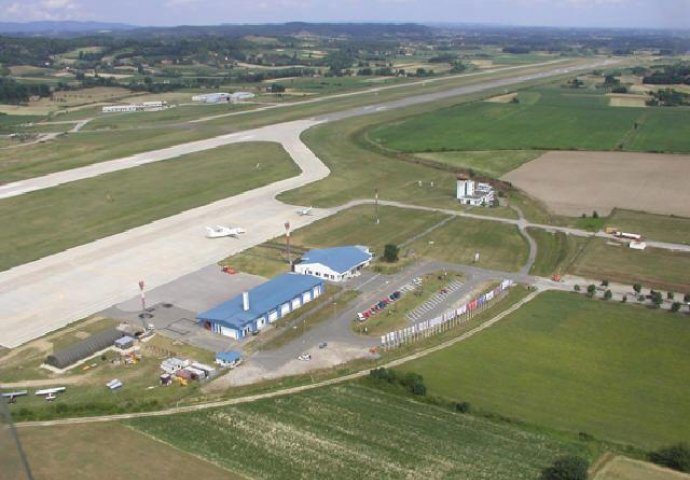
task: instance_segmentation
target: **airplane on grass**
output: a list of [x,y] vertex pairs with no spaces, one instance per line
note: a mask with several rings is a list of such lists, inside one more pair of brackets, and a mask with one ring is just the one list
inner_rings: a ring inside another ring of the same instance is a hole
[[40,390],[38,390],[34,393],[38,396],[44,396],[47,401],[52,401],[56,399],[56,394],[66,391],[66,387],[54,387],[56,388],[51,388]]
[[207,235],[206,233],[207,238],[215,238],[226,237],[231,236],[236,238],[241,234],[246,233],[246,230],[240,227],[231,228],[219,225],[213,227],[206,227]]
[[310,206],[311,207],[306,207],[302,209],[298,210],[297,214],[298,213],[301,216],[311,215],[310,214],[312,210],[314,208]]

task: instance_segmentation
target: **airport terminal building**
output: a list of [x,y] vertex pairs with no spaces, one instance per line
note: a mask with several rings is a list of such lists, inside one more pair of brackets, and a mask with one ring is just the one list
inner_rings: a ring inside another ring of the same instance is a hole
[[371,263],[373,256],[367,247],[363,246],[344,246],[340,247],[328,248],[310,250],[303,255],[300,262],[294,266],[295,272],[306,275],[311,275],[331,281],[338,282],[344,281],[354,276],[358,275],[361,269],[367,266]]
[[196,317],[199,324],[208,330],[235,339],[240,340],[251,334],[259,331],[271,323],[319,297],[324,291],[324,283],[321,279],[308,275],[301,275],[294,273],[285,273],[274,278],[205,312],[201,313]]

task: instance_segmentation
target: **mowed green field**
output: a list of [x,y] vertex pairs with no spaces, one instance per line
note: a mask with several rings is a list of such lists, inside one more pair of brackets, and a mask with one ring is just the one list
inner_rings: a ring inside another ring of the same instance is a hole
[[409,251],[413,251],[416,255],[453,263],[473,264],[475,252],[480,252],[480,260],[477,265],[484,268],[508,271],[518,271],[527,260],[529,252],[527,241],[522,237],[515,226],[497,222],[477,220],[469,218],[456,217],[441,227],[414,242],[407,247]]
[[0,151],[0,184],[3,184],[38,176],[57,171],[80,167],[91,164],[128,156],[134,154],[209,137],[222,132],[198,129],[156,128],[143,128],[118,131],[96,132],[82,132],[75,134],[67,134],[51,141]]
[[19,435],[35,480],[49,480],[59,478],[68,478],[74,480],[90,480],[96,478],[106,478],[110,480],[145,480],[153,478],[171,478],[183,480],[199,479],[210,480],[236,480],[244,478],[220,467],[147,437],[139,432],[119,424],[102,424],[75,425],[20,429]]
[[530,433],[508,424],[500,424],[415,402],[405,397],[356,384],[348,384],[225,408],[165,417],[141,418],[127,422],[135,428],[184,450],[251,478],[264,479],[286,479],[305,478],[338,479],[366,478],[389,479],[431,478],[496,479],[516,480],[537,478],[541,469],[562,454],[583,452],[580,446],[562,443],[545,435]]
[[[451,107],[375,128],[367,134],[369,139],[386,147],[406,152],[457,150],[541,150],[552,149],[575,150],[612,150],[618,148],[635,151],[690,152],[690,140],[687,126],[690,119],[690,109],[661,107],[649,108],[621,108],[608,106],[608,97],[598,93],[550,87],[519,94],[518,100],[528,95],[526,100],[517,104],[477,102],[468,105]],[[532,104],[534,93],[538,93],[538,99]]]
[[690,323],[686,315],[677,315],[626,305],[613,304],[564,292],[546,292],[482,334],[444,350],[407,364],[402,369],[423,374],[429,393],[472,403],[476,408],[548,427],[576,432],[586,432],[600,438],[650,448],[690,439],[690,401],[690,349]]
[[414,156],[458,168],[472,170],[477,174],[497,178],[517,168],[523,164],[538,157],[542,152],[538,151],[522,150],[489,150],[485,151],[461,151],[418,153]]
[[[67,184],[6,199],[0,200],[0,223],[5,226],[0,232],[0,271],[24,263],[159,219],[298,174],[299,169],[280,145],[271,143],[249,143],[221,147]],[[261,168],[255,168],[260,161]]]
[[685,244],[690,244],[690,218],[667,216],[627,210],[615,209],[608,218],[606,222],[607,226],[613,227],[622,231],[642,234],[646,238],[661,241]]
[[633,250],[624,245],[609,245],[602,239],[592,239],[569,267],[567,272],[587,278],[607,280],[630,284],[640,283],[644,286],[679,292],[690,292],[690,252],[676,252],[668,250],[649,247],[643,251]]

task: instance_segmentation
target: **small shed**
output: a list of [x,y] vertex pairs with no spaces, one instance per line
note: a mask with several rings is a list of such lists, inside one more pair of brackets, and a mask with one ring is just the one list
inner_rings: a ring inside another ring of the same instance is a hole
[[241,361],[241,354],[236,351],[227,351],[225,352],[219,352],[216,354],[215,361],[218,365],[225,367],[234,367],[238,365]]
[[115,340],[114,344],[116,348],[123,350],[130,348],[134,345],[135,339],[128,335],[126,335],[116,340]]

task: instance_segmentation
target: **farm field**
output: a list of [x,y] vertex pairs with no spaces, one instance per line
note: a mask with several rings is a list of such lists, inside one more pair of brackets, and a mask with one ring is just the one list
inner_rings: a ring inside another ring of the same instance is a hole
[[431,475],[446,478],[532,479],[557,456],[568,453],[586,454],[581,446],[557,441],[544,435],[526,432],[507,424],[499,424],[419,403],[402,396],[356,384],[319,389],[290,396],[219,409],[167,417],[140,418],[127,423],[149,435],[251,478],[281,479],[304,478],[341,479],[362,478],[427,478]]
[[658,466],[654,464],[628,458],[621,456],[617,456],[610,461],[594,476],[593,480],[690,480],[690,475]]
[[[71,183],[6,199],[0,201],[0,219],[4,225],[13,225],[0,232],[1,255],[0,270],[24,263],[162,218],[298,174],[299,170],[280,145],[271,143],[247,143],[221,147]],[[261,169],[256,169],[257,161],[261,163]]]
[[526,150],[499,150],[493,151],[490,150],[486,151],[463,151],[420,153],[414,155],[423,159],[441,163],[449,166],[473,171],[477,174],[497,178],[505,174],[538,157],[542,152]]
[[417,256],[455,263],[473,264],[475,252],[480,252],[480,260],[477,265],[484,268],[508,271],[518,271],[528,259],[528,246],[526,241],[519,233],[517,227],[500,223],[456,217],[446,224],[414,242],[407,247],[408,252],[413,252]]
[[546,204],[550,210],[559,215],[579,216],[583,213],[590,214],[595,210],[600,214],[607,215],[616,207],[665,215],[690,217],[690,190],[686,188],[685,178],[690,178],[690,155],[667,155],[643,153],[605,152],[549,152],[501,177]]
[[690,390],[686,379],[690,373],[690,355],[686,347],[690,338],[690,325],[686,317],[627,305],[612,304],[570,293],[546,292],[479,336],[405,365],[400,369],[423,374],[429,393],[460,401],[469,401],[477,409],[552,428],[575,432],[585,432],[606,440],[633,444],[643,448],[652,448],[689,439],[690,426],[681,420],[690,416],[690,404],[686,401]]
[[64,478],[89,480],[95,478],[106,478],[114,480],[144,480],[152,478],[173,478],[183,480],[196,479],[221,480],[232,480],[245,478],[190,454],[159,442],[121,424],[109,423],[20,429],[19,434],[35,480],[47,480],[57,478]]
[[445,108],[426,114],[373,128],[368,135],[371,140],[391,149],[407,152],[458,150],[495,150],[499,149],[554,150],[621,150],[667,152],[690,152],[690,142],[686,127],[690,113],[690,109],[657,107],[651,108],[617,108],[608,105],[608,97],[600,93],[548,87],[522,92],[517,96],[519,103],[504,104],[483,102]]
[[619,246],[608,245],[604,239],[592,239],[568,269],[568,273],[594,279],[606,279],[629,284],[640,283],[646,287],[682,292],[690,292],[690,253],[682,252],[677,252],[649,247],[643,251],[636,251],[623,245]]

